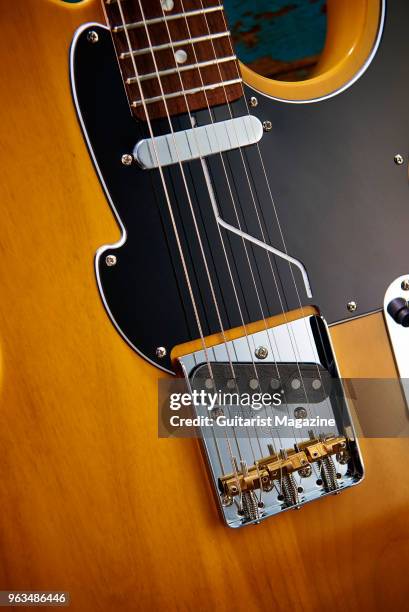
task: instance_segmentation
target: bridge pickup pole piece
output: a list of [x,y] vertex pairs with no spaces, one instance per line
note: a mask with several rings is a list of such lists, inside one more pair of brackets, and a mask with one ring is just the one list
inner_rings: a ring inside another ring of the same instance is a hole
[[256,117],[248,115],[215,123],[142,140],[135,145],[133,152],[134,158],[143,169],[152,169],[162,166],[166,166],[236,149],[254,144],[260,141],[263,134],[262,122]]

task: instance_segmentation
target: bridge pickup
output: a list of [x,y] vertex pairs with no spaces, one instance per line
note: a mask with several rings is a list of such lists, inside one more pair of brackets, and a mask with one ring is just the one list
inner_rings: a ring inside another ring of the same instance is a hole
[[255,144],[260,141],[263,134],[262,122],[256,117],[247,114],[247,116],[235,118],[215,123],[142,140],[135,145],[133,152],[134,159],[144,169],[153,169],[158,167],[171,165],[181,162],[185,162]]

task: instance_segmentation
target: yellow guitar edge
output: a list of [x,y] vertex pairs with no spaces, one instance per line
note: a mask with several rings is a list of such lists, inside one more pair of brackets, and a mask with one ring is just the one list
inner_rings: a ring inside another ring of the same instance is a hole
[[356,74],[363,66],[370,55],[378,35],[382,12],[382,0],[328,0],[327,7],[327,31],[326,40],[323,52],[312,77],[303,81],[294,82],[278,81],[259,75],[244,64],[240,63],[243,78],[246,83],[255,89],[274,98],[292,101],[314,100],[324,97],[338,90],[353,79]]

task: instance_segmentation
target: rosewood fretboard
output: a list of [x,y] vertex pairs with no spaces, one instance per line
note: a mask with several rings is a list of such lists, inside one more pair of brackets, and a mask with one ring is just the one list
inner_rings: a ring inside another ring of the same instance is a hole
[[[141,100],[139,84],[142,89],[149,118],[165,117],[167,113],[162,91],[170,115],[192,111],[232,101],[242,96],[242,90],[240,72],[225,19],[223,7],[214,0],[103,0],[109,25],[111,29],[126,89],[133,114],[140,119],[146,119]],[[133,58],[136,66],[136,76]]]

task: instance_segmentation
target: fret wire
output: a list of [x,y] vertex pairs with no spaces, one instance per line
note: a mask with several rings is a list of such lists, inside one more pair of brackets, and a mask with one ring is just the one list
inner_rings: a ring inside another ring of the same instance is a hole
[[171,49],[172,47],[203,42],[210,40],[217,39],[224,37],[230,36],[230,31],[226,31],[213,34],[194,37],[178,41],[174,41],[172,44],[168,43],[159,45],[154,45],[141,49],[132,50],[132,52],[126,52],[120,54],[120,59],[126,59],[132,56],[138,56],[153,52]]
[[187,18],[195,16],[203,15],[214,12],[222,10],[222,5],[215,6],[205,8],[183,12],[181,12],[176,14],[157,17],[149,19],[145,22],[141,21],[135,22],[128,24],[113,27],[112,32],[116,33],[124,31],[125,29],[129,30],[144,27],[146,22],[147,25],[152,25],[165,22],[176,20],[183,18]]
[[[232,55],[226,57],[214,59],[209,60],[187,65],[183,65],[173,68],[162,70],[157,73],[153,72],[146,74],[139,74],[139,81],[145,81],[151,79],[178,73],[191,70],[204,68],[209,66],[213,66],[216,64],[229,62],[237,60],[237,55]],[[129,85],[137,82],[138,79],[135,77],[131,77],[126,79],[126,83]]]
[[[155,97],[149,98],[145,98],[145,103],[148,104],[153,103],[160,102],[167,99],[171,99],[183,96],[188,94],[190,95],[204,92],[205,91],[217,89],[217,88],[237,84],[242,82],[242,78],[240,78],[230,80],[207,85],[178,92],[174,92]],[[141,105],[141,101],[133,101],[131,106],[136,107]]]

